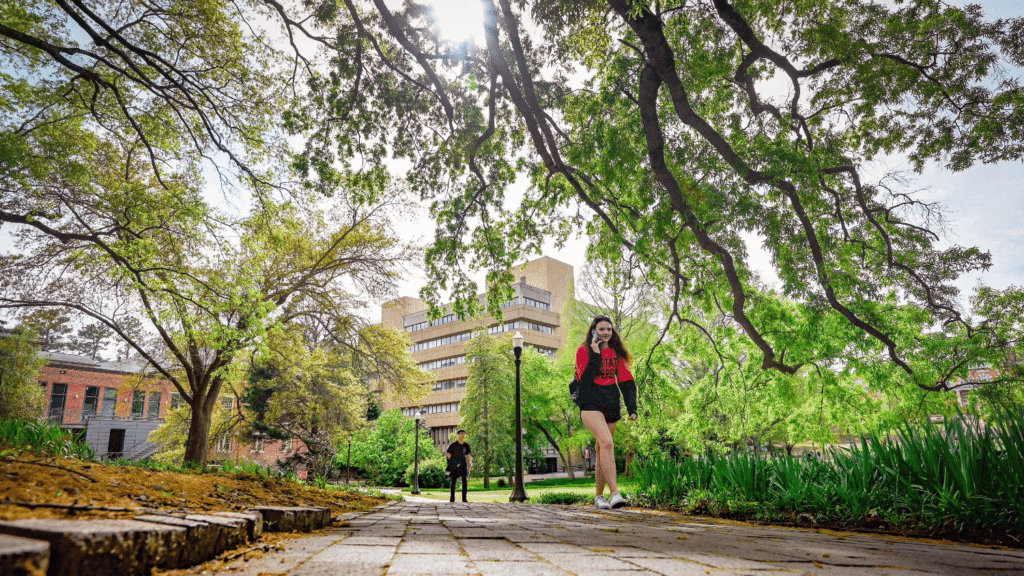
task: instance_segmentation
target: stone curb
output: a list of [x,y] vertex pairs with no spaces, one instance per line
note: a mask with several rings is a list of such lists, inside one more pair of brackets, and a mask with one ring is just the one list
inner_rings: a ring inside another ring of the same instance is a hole
[[47,542],[0,534],[0,575],[27,576],[47,571],[51,545]]
[[30,519],[0,522],[0,575],[33,576],[43,571],[49,576],[128,576],[149,574],[153,567],[176,568],[191,566],[211,559],[221,553],[257,539],[265,531],[309,531],[329,526],[332,520],[329,508],[277,507],[256,507],[248,511],[182,515],[154,513],[141,515],[131,520],[86,520]]
[[118,576],[148,573],[151,567],[177,567],[186,541],[187,530],[182,527],[130,520],[85,520],[25,519],[12,522],[0,521],[0,533],[48,542],[50,546],[49,576],[105,575]]
[[331,521],[330,508],[277,507],[271,506],[259,506],[250,509],[262,515],[264,529],[269,531],[282,532],[300,531],[305,532],[329,526]]

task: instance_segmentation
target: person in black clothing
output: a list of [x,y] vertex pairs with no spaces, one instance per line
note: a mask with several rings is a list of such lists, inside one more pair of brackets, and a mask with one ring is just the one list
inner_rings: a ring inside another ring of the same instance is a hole
[[450,445],[446,451],[446,457],[448,461],[447,470],[451,478],[450,493],[450,502],[455,502],[455,492],[457,479],[462,477],[462,502],[468,502],[467,497],[467,478],[471,469],[471,449],[469,444],[465,441],[467,433],[464,429],[457,430],[458,440]]

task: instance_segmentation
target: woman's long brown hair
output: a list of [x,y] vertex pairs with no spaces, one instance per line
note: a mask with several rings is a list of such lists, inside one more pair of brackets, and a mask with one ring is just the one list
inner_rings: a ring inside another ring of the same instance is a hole
[[608,316],[603,315],[599,315],[595,317],[587,331],[582,345],[589,348],[592,342],[591,335],[596,328],[598,323],[603,322],[608,322],[612,327],[612,335],[608,342],[608,346],[615,352],[618,357],[624,359],[627,365],[631,364],[632,357],[621,338],[614,324]]

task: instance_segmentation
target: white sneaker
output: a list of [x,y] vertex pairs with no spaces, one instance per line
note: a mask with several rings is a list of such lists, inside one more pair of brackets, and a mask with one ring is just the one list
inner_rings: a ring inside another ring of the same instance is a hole
[[619,492],[614,492],[616,493],[611,494],[610,501],[610,508],[621,508],[627,504],[626,500],[623,498]]
[[598,495],[600,496],[596,496],[594,501],[595,505],[598,509],[607,510],[612,509],[612,505],[609,502],[603,495]]

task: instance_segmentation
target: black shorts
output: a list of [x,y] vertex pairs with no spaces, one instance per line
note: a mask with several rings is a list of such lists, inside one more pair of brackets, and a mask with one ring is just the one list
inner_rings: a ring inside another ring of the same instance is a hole
[[619,421],[621,417],[620,392],[617,385],[594,385],[580,391],[583,395],[583,401],[579,403],[581,411],[598,411],[603,414],[607,423],[613,423]]

